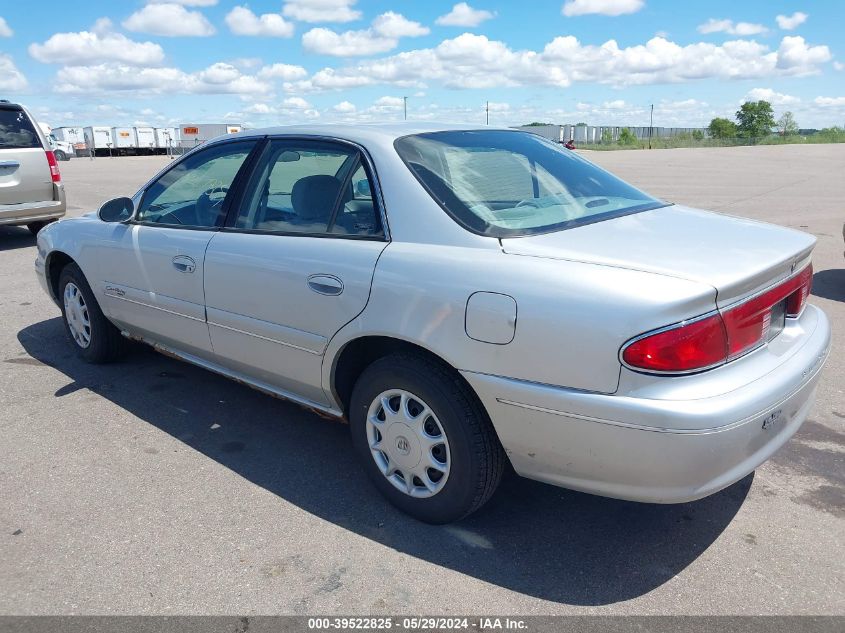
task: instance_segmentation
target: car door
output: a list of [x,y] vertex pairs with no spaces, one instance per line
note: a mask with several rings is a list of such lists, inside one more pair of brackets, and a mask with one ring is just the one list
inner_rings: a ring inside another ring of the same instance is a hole
[[226,227],[209,243],[205,265],[206,308],[212,344],[221,364],[302,400],[323,404],[329,403],[321,384],[321,365],[327,343],[340,328],[358,315],[366,306],[376,262],[387,243],[383,227],[375,180],[367,158],[356,146],[339,142],[275,138],[264,147],[237,209],[231,209]]
[[204,358],[213,357],[206,321],[203,282],[204,257],[209,241],[224,222],[229,190],[257,142],[253,139],[215,144],[188,156],[151,183],[142,194],[134,220],[127,224],[115,224],[108,239],[98,247],[98,264],[105,311],[111,319],[134,334]]

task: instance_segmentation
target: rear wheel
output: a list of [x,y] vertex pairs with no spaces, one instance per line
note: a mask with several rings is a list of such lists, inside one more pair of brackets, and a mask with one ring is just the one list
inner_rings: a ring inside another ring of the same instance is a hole
[[128,343],[117,328],[104,316],[81,270],[75,263],[70,263],[61,271],[59,282],[59,296],[65,330],[78,355],[89,363],[104,363],[118,359],[125,353]]
[[501,478],[505,460],[504,454],[489,420],[474,396],[452,370],[433,360],[418,354],[396,354],[375,361],[360,376],[353,391],[350,407],[350,424],[354,445],[368,474],[378,489],[398,508],[420,520],[431,523],[445,523],[463,518],[481,507],[493,494]]
[[58,161],[64,161],[68,160],[68,156],[64,151],[60,150],[55,150],[54,153],[55,156]]
[[29,223],[26,225],[28,229],[33,235],[37,235],[38,232],[45,226],[56,220],[48,220],[46,221],[41,221]]

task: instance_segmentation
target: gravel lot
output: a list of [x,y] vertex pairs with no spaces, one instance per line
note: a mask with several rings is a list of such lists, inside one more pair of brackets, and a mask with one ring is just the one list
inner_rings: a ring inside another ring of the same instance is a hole
[[[588,157],[645,189],[668,200],[799,228],[818,236],[813,299],[834,322],[834,346],[810,417],[796,438],[753,475],[713,497],[680,506],[650,506],[599,498],[510,477],[484,511],[455,526],[435,527],[420,524],[394,511],[370,486],[353,458],[346,428],[207,372],[140,348],[121,364],[99,367],[79,363],[64,337],[57,307],[42,293],[33,274],[34,240],[25,229],[0,227],[0,614],[372,613],[557,614],[845,614],[845,463],[845,265],[841,230],[845,215],[845,145],[795,145],[720,149],[593,152]],[[72,216],[93,209],[110,196],[130,194],[169,161],[165,158],[79,159],[61,164]]]

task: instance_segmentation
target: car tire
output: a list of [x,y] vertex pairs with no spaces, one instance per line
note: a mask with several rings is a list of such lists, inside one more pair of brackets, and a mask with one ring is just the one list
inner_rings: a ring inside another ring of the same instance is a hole
[[69,160],[68,156],[64,151],[60,150],[55,150],[54,152],[55,158],[59,161],[64,161]]
[[28,229],[33,235],[37,235],[40,230],[46,226],[56,221],[56,219],[51,219],[49,220],[40,221],[29,223],[26,225]]
[[[505,465],[505,456],[488,416],[475,396],[454,370],[421,354],[401,353],[381,358],[366,368],[356,382],[350,402],[349,418],[353,444],[370,478],[383,495],[396,507],[422,521],[434,524],[448,523],[468,516],[486,503],[498,487]],[[437,461],[436,468],[426,468],[432,458]],[[421,460],[413,465],[418,454]]]
[[128,342],[119,331],[103,314],[85,277],[78,265],[71,262],[60,272],[58,295],[65,331],[75,350],[80,357],[87,362],[95,364],[111,362],[123,356],[127,350]]

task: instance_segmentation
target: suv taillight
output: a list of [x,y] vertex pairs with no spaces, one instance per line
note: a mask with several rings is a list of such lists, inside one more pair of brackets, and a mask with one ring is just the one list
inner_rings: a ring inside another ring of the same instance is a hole
[[636,337],[622,348],[621,356],[624,363],[632,368],[656,373],[686,373],[703,370],[723,364],[744,354],[766,342],[775,306],[786,301],[785,313],[788,318],[797,318],[802,312],[811,288],[813,269],[809,264],[802,271],[778,285],[736,305],[716,313],[687,321]]
[[58,164],[53,151],[47,149],[46,154],[47,160],[50,170],[52,182],[61,182],[61,177]]

